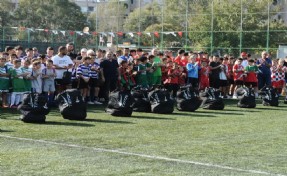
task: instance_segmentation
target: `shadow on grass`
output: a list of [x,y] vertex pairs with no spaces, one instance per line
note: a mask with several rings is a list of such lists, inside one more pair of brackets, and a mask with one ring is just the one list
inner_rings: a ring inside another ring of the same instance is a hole
[[193,112],[185,112],[179,111],[181,112],[176,112],[172,114],[169,115],[175,115],[189,117],[216,117],[218,116],[211,115],[207,114],[209,115],[200,114],[196,114],[199,113],[197,111]]
[[92,127],[95,125],[91,124],[82,123],[72,122],[62,122],[48,121],[44,122],[46,123],[41,123],[41,125],[58,125],[69,126],[88,127]]
[[15,132],[11,130],[6,130],[0,129],[1,134],[3,132]]
[[86,119],[82,121],[92,122],[107,123],[111,123],[126,124],[133,124],[135,123],[124,121],[117,121],[109,120],[95,119]]
[[[144,119],[157,120],[177,120],[174,118],[166,118],[160,117],[148,116],[134,115],[130,116],[132,117],[127,117],[130,118]],[[154,114],[157,115],[173,115],[171,114]],[[146,113],[150,115],[151,114],[153,113]]]
[[224,110],[217,110],[219,111],[212,110],[208,111],[210,110],[206,110],[203,112],[204,111],[199,111],[195,113],[206,114],[212,114],[227,115],[245,115],[242,113],[228,112],[227,112]]

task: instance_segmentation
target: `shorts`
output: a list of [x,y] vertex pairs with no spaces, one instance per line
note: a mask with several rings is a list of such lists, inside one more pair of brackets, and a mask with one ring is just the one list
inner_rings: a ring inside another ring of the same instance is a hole
[[195,88],[195,87],[199,87],[198,86],[199,81],[198,78],[196,78],[188,77],[188,84],[192,84],[190,85]]
[[221,87],[227,87],[228,85],[228,81],[226,80],[220,80],[220,84],[219,82],[220,86]]
[[81,78],[79,81],[79,89],[87,89],[89,87],[89,83],[85,81]]
[[241,80],[236,80],[234,81],[235,85],[239,85],[243,86],[243,83],[245,83]]
[[258,87],[258,83],[256,82],[245,82],[245,84],[243,84],[247,87],[253,86],[252,87],[252,88],[257,87]]
[[228,84],[230,85],[235,83],[234,80],[235,79],[228,79]]
[[43,92],[55,92],[55,85],[54,81],[44,81],[43,84]]
[[285,85],[285,81],[283,80],[278,80],[280,81],[276,81],[272,82],[272,87],[277,88],[283,88]]
[[200,83],[200,89],[203,90],[208,87],[209,87],[209,80],[201,80]]
[[88,84],[89,82],[89,86],[92,88],[99,87],[98,81],[99,83],[98,78],[90,78]]

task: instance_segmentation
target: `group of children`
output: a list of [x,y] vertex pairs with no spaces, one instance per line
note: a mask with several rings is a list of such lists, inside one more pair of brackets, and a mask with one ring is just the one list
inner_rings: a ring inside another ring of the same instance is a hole
[[[124,56],[119,52],[113,55],[114,59],[118,61],[119,66],[118,71],[120,75],[118,85],[130,89],[135,86],[139,86],[147,88],[157,85],[162,85],[168,89],[175,98],[180,87],[189,84],[194,88],[199,90],[203,90],[208,87],[213,87],[221,90],[223,98],[237,98],[236,89],[242,86],[251,87],[255,89],[256,96],[258,96],[258,80],[257,75],[260,71],[259,66],[253,58],[244,59],[240,58],[236,59],[234,57],[226,55],[221,58],[217,55],[208,57],[207,53],[199,52],[196,53],[179,50],[177,56],[173,57],[172,52],[168,51],[164,53],[160,53],[155,49],[149,53],[145,53],[140,49],[137,50],[133,50],[133,54],[126,52]],[[44,55],[38,55],[37,57],[29,59],[19,59],[16,54],[10,54],[3,52],[0,56],[0,89],[2,93],[2,101],[3,107],[17,107],[21,101],[24,93],[31,92],[44,93],[47,97],[49,103],[53,103],[54,99],[55,86],[56,70],[52,57],[48,58]],[[81,92],[83,97],[89,97],[92,89],[95,97],[99,97],[99,90],[101,86],[99,77],[102,73],[101,62],[106,59],[103,55],[101,59],[96,56],[82,55],[81,59],[72,58],[73,62],[73,66],[69,70],[71,73],[71,88],[78,88]],[[280,92],[285,89],[285,74],[287,70],[284,59],[272,59],[271,74],[272,86]],[[97,104],[102,104],[96,99]]]
[[[181,50],[180,50],[177,57],[173,58],[168,55],[164,55],[160,54],[143,56],[133,60],[133,62],[127,61],[121,61],[120,66],[120,70],[122,81],[121,80],[122,85],[129,83],[129,86],[139,85],[143,87],[149,87],[154,85],[153,76],[154,71],[160,68],[161,74],[161,84],[165,86],[172,94],[174,98],[180,86],[188,84],[192,85],[192,87],[201,91],[208,87],[213,87],[219,89],[222,93],[222,98],[237,98],[236,91],[240,87],[245,86],[249,88],[253,88],[255,92],[255,96],[258,97],[258,80],[257,76],[260,72],[260,66],[257,62],[257,59],[247,58],[236,58],[226,55],[221,58],[217,55],[208,57],[201,52],[195,53],[187,53]],[[284,59],[272,59],[271,74],[272,85],[279,93],[285,90],[285,75],[287,68],[284,64],[285,63]],[[161,63],[154,63],[154,58],[160,57]]]
[[0,65],[0,89],[2,93],[2,104],[3,108],[8,107],[16,108],[22,100],[23,94],[29,92],[44,93],[48,96],[49,95],[51,101],[53,98],[53,93],[55,92],[55,88],[54,79],[56,75],[53,66],[53,61],[49,59],[43,63],[41,58],[37,58],[30,60],[23,60],[17,59],[16,54],[6,55],[2,53],[0,57],[1,62]]

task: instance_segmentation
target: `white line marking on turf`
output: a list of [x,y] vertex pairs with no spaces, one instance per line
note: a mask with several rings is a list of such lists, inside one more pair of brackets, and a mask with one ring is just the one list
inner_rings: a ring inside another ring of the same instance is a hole
[[203,163],[194,161],[184,160],[171,158],[165,157],[157,156],[142,154],[127,152],[122,151],[113,149],[96,148],[92,147],[82,146],[73,144],[69,144],[56,142],[43,140],[39,140],[28,138],[13,137],[13,136],[0,135],[0,137],[4,138],[15,139],[25,141],[29,141],[47,144],[50,144],[62,146],[77,148],[88,149],[97,151],[101,152],[114,153],[132,156],[142,157],[143,158],[147,158],[172,162],[176,162],[180,163],[191,164],[201,166],[211,167],[216,168],[234,171],[251,173],[256,174],[266,175],[283,176],[287,176],[287,175],[277,174],[267,172],[258,170],[251,170],[238,168],[220,165],[207,163]]

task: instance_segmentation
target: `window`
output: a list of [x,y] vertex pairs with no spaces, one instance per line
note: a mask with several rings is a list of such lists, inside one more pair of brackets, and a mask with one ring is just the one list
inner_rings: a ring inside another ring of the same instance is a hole
[[93,6],[89,6],[88,8],[88,12],[93,12],[94,11],[94,7]]

